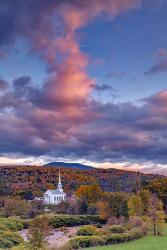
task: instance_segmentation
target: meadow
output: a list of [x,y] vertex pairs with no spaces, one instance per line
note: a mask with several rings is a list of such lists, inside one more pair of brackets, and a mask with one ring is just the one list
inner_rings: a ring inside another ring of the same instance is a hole
[[115,245],[102,246],[98,247],[88,248],[86,249],[93,250],[166,250],[167,248],[167,224],[165,224],[162,236],[155,236],[149,235],[144,237],[144,238],[126,243],[119,244]]

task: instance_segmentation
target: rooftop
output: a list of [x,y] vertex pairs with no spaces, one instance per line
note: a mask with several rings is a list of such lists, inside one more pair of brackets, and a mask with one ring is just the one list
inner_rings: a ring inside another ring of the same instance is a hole
[[64,192],[57,189],[55,190],[48,190],[45,192],[49,192],[52,193],[54,195],[66,195]]

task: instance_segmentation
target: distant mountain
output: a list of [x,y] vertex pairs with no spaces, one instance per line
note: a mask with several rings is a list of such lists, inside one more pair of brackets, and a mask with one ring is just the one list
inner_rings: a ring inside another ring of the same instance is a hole
[[42,166],[50,167],[63,168],[77,169],[84,170],[89,170],[93,169],[92,170],[96,168],[87,165],[76,163],[72,163],[56,162],[51,162],[49,163],[48,163]]

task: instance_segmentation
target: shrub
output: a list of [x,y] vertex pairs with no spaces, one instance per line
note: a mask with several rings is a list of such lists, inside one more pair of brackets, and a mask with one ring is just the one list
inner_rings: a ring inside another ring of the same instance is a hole
[[49,220],[49,224],[53,226],[55,228],[64,227],[68,227],[80,225],[84,225],[100,223],[105,223],[98,217],[100,216],[94,215],[60,215],[58,216],[50,217]]
[[101,246],[106,244],[106,240],[103,237],[99,236],[78,236],[74,237],[74,238],[70,240],[69,244],[71,245],[72,249],[84,248],[92,246]]
[[129,228],[139,227],[143,226],[143,222],[144,223],[141,217],[135,216],[131,217],[129,217],[129,220],[127,224]]
[[23,243],[23,239],[21,238],[22,237],[17,234],[19,233],[8,231],[1,231],[0,229],[0,248],[6,249],[7,248],[13,248],[11,247],[21,244],[19,243]]
[[127,219],[124,217],[122,216],[118,218],[116,217],[111,217],[107,220],[107,224],[110,225],[122,225],[126,223]]
[[24,227],[24,223],[22,219],[18,217],[10,217],[8,218],[0,218],[0,222],[1,228],[3,225],[3,227],[12,231],[18,231],[23,229]]
[[122,226],[118,225],[114,225],[110,227],[109,230],[111,233],[124,233],[125,232],[125,228]]
[[28,248],[27,244],[21,244],[19,245],[14,247],[10,250],[28,250]]
[[92,225],[86,225],[88,226],[84,226],[78,229],[77,234],[79,236],[90,236],[98,234],[96,233],[98,232],[96,227]]
[[144,232],[143,232],[142,228],[135,228],[135,229],[128,231],[130,232],[118,233],[114,233],[102,234],[101,236],[97,235],[89,236],[77,236],[72,239],[71,239],[69,243],[72,249],[84,248],[94,246],[100,246],[110,244],[114,244],[126,242],[132,240],[138,239],[144,236]]
[[24,219],[23,221],[24,229],[28,229],[32,221],[32,219]]
[[121,243],[132,240],[138,239],[143,237],[144,235],[144,233],[142,229],[140,228],[136,228],[134,229],[129,231],[125,233],[113,233],[109,235],[108,234],[105,238],[107,242],[107,244],[112,244]]
[[101,223],[97,223],[96,227],[98,228],[102,228],[102,224]]
[[130,217],[128,223],[126,224],[126,228],[130,230],[137,228],[139,228],[144,232],[142,233],[146,234],[150,227],[150,219],[146,216],[141,218],[139,217]]
[[111,234],[106,237],[107,244],[113,244],[120,243],[128,241],[128,234],[126,233],[120,233],[122,234],[118,233],[116,234]]
[[139,239],[143,237],[145,233],[142,228],[136,228],[132,229],[130,232],[129,230],[128,236],[128,240],[132,240]]

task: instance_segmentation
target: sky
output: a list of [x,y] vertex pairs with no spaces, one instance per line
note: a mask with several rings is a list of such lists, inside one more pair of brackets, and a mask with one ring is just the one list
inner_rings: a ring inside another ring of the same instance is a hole
[[0,164],[41,164],[52,161],[78,162],[87,164],[97,167],[113,167],[141,171],[147,173],[158,173],[167,175],[167,32],[166,28],[167,20],[167,0],[96,0],[92,1],[78,0],[11,0],[0,0]]

